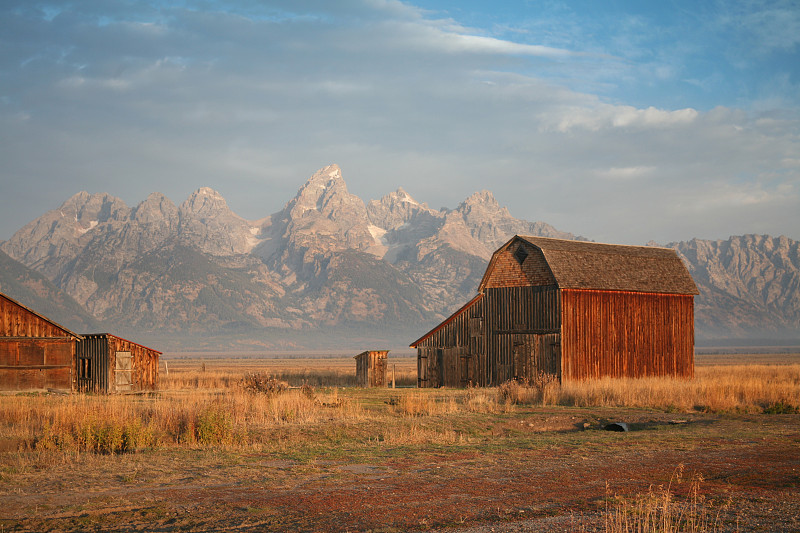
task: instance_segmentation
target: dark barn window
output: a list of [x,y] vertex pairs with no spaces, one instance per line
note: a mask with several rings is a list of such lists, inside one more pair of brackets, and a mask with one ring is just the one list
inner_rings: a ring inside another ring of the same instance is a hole
[[522,265],[529,254],[526,249],[522,246],[519,246],[515,252],[514,255],[515,259],[517,260],[520,265]]

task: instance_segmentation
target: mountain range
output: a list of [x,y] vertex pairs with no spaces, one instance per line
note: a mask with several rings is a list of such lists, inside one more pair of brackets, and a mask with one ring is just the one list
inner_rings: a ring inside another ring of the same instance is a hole
[[[401,189],[367,203],[348,192],[340,167],[332,165],[317,171],[279,212],[251,222],[233,213],[219,192],[201,187],[179,206],[158,192],[132,208],[110,194],[79,192],[56,209],[33,220],[0,245],[0,290],[72,329],[82,331],[104,328],[165,349],[291,349],[358,348],[379,345],[403,346],[432,327],[473,296],[492,252],[515,234],[584,239],[543,223],[515,219],[487,190],[475,193],[453,209],[433,210]],[[696,331],[699,339],[794,339],[800,337],[800,252],[797,242],[784,237],[746,235],[719,241],[694,240],[667,244],[684,259],[702,294],[696,298]]]

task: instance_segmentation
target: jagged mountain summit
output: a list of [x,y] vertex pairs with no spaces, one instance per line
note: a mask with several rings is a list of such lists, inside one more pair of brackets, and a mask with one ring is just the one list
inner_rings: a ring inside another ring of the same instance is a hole
[[[448,315],[473,296],[491,253],[515,234],[578,239],[545,223],[516,219],[487,191],[476,192],[453,209],[433,210],[401,188],[367,204],[348,191],[340,167],[332,164],[314,173],[280,211],[251,222],[233,213],[220,193],[203,186],[178,206],[158,192],[132,208],[110,194],[80,192],[55,209],[28,223],[0,247],[20,268],[33,270],[87,311],[91,318],[119,332],[142,336],[206,347],[225,345],[263,347],[347,344],[368,338],[403,343]],[[782,238],[741,237],[715,243],[695,240],[671,245],[685,258],[702,292],[697,301],[697,336],[790,335],[800,330],[797,242]]]
[[204,186],[178,206],[160,193],[153,193],[136,207],[128,207],[122,200],[105,193],[79,192],[59,207],[30,222],[0,246],[10,257],[41,274],[83,306],[95,319],[126,331],[223,334],[235,333],[250,334],[264,329],[310,331],[322,328],[370,328],[392,324],[401,335],[433,324],[474,291],[492,250],[514,232],[572,237],[544,224],[516,220],[485,191],[468,198],[454,210],[433,210],[400,189],[368,204],[349,192],[337,164],[317,170],[280,211],[251,222],[233,213],[220,193]]

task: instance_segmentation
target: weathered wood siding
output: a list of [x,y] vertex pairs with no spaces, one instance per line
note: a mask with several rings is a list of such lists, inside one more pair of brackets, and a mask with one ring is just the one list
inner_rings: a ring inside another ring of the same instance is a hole
[[476,298],[414,344],[418,349],[419,387],[497,385],[512,379],[534,379],[542,372],[566,381],[601,377],[694,376],[694,297],[697,287],[673,250],[648,247],[632,247],[541,238],[516,236],[493,254]]
[[0,337],[50,338],[55,337],[72,337],[64,329],[0,294]]
[[0,390],[57,389],[70,389],[72,377],[71,372],[75,347],[74,342],[75,337],[68,331],[9,298],[0,294]]
[[52,337],[50,338],[0,338],[0,390],[20,390],[53,388],[58,389],[70,389],[72,380],[71,370],[75,346],[75,342],[72,338],[62,337]]
[[483,307],[478,299],[417,345],[418,355],[418,387],[459,387],[485,384],[488,366],[485,347],[486,343],[485,326],[483,315]]
[[560,293],[556,286],[527,286],[519,287],[487,288],[484,297],[488,336],[487,349],[489,372],[485,384],[497,385],[512,379],[532,379],[541,372],[550,373],[560,377],[559,343],[560,339]]
[[358,386],[365,387],[384,387],[388,384],[386,378],[387,358],[388,350],[376,350],[372,351],[366,351],[355,356],[356,362],[356,374]]
[[110,334],[91,334],[84,337],[78,344],[75,360],[75,389],[82,391],[113,393],[134,391],[153,390],[157,389],[159,352]]
[[585,379],[605,376],[628,377],[661,376],[677,376],[692,377],[694,373],[694,344],[693,295],[683,295],[643,293],[615,291],[562,290],[562,375],[564,379]]

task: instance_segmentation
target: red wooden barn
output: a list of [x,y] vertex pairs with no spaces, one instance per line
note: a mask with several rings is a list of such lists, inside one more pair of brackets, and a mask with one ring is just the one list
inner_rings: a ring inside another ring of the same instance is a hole
[[438,326],[410,345],[418,350],[418,383],[420,387],[496,385],[512,379],[530,379],[543,372],[565,380],[603,377],[694,376],[694,295],[699,293],[688,271],[673,249],[655,247],[629,246],[524,236],[515,236],[493,254],[476,297]]
[[0,390],[53,389],[72,389],[72,367],[79,335],[28,308],[0,292]]

